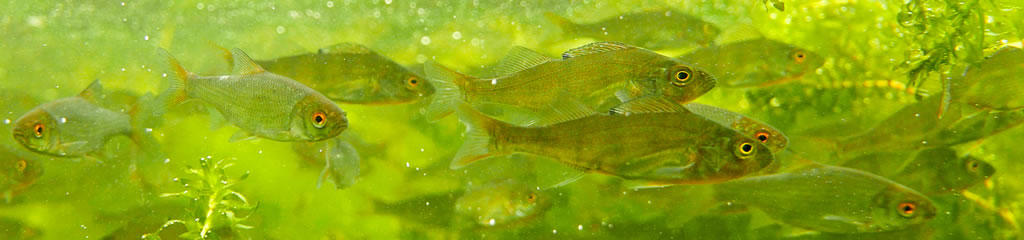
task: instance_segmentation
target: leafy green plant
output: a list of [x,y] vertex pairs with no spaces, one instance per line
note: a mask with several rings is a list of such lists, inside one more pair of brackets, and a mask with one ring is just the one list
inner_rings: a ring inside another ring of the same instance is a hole
[[978,0],[905,0],[896,17],[902,29],[903,38],[909,44],[909,48],[905,53],[905,61],[897,67],[907,71],[908,86],[917,86],[935,72],[941,75],[948,75],[952,73],[953,67],[961,63],[976,64],[983,58],[983,51],[985,47],[986,15],[985,9],[989,5],[984,5]]
[[178,237],[190,239],[202,239],[219,238],[212,231],[217,228],[226,227],[236,234],[243,230],[250,229],[254,227],[242,223],[257,209],[258,204],[252,205],[243,194],[230,189],[234,185],[248,177],[249,171],[234,179],[229,178],[225,173],[225,169],[234,165],[223,160],[219,160],[210,165],[210,158],[199,158],[200,168],[195,168],[190,166],[186,167],[186,172],[191,176],[173,179],[183,185],[185,190],[179,192],[162,194],[161,197],[179,197],[191,199],[192,210],[186,215],[185,220],[177,219],[168,220],[155,232],[143,235],[142,239],[160,239],[159,235],[161,231],[173,225],[178,224],[184,225],[187,231]]

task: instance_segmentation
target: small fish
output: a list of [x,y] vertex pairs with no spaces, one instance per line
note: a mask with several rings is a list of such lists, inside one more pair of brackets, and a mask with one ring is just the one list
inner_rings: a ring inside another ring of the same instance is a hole
[[785,3],[781,0],[762,0],[766,7],[766,9],[770,2],[771,4],[771,6],[779,10],[780,11],[785,11]]
[[795,226],[821,232],[840,233],[876,232],[893,231],[924,223],[935,217],[937,211],[932,201],[918,192],[885,178],[858,170],[832,166],[812,166],[790,172],[739,179],[715,185],[717,199],[725,201],[733,201],[757,207],[776,220]]
[[247,54],[238,49],[232,49],[233,69],[232,75],[210,76],[200,76],[187,72],[177,60],[165,50],[161,49],[171,71],[171,85],[159,98],[168,107],[179,104],[187,100],[196,99],[214,108],[229,122],[242,129],[231,137],[231,141],[256,137],[279,141],[318,141],[335,137],[348,128],[347,114],[328,98],[316,91],[294,80],[264,70],[249,58]]
[[18,149],[15,149],[5,145],[0,145],[0,195],[6,202],[10,202],[13,196],[23,191],[32,185],[43,173],[43,168],[40,164],[41,162],[39,158],[33,155]]
[[62,157],[81,157],[96,152],[112,137],[120,135],[131,137],[136,143],[141,145],[146,139],[138,120],[150,118],[136,113],[136,109],[126,113],[105,108],[103,103],[105,96],[101,83],[97,79],[78,95],[60,99],[40,105],[22,116],[14,124],[13,135],[15,140],[26,148],[35,152]]
[[[324,175],[329,176],[334,183],[337,189],[343,189],[355,184],[360,172],[360,156],[353,146],[340,138],[333,138],[325,141],[315,142],[293,142],[293,148],[294,152],[307,162],[314,165],[324,164],[327,171]],[[328,161],[324,161],[326,156]]]
[[[1024,97],[1017,93],[1024,88],[1024,50],[1013,47],[1005,47],[988,57],[976,67],[969,68],[962,78],[955,78],[951,81],[949,100],[963,103],[973,107],[985,110],[1016,110],[1024,108]],[[945,110],[948,106],[948,102],[941,107]]]
[[[718,45],[700,48],[680,57],[684,61],[692,63],[698,67],[707,71],[716,77],[722,87],[734,88],[751,87],[765,87],[785,83],[800,78],[808,73],[813,72],[824,64],[824,58],[815,53],[805,49],[757,35],[753,39],[733,40],[724,40]],[[741,32],[745,30],[735,30]]]
[[666,49],[689,48],[711,44],[720,31],[716,26],[701,19],[690,15],[672,10],[651,10],[647,11],[625,14],[609,18],[592,23],[578,24],[550,12],[546,12],[545,16],[549,21],[558,25],[566,36],[591,38],[600,41],[610,41],[631,44],[651,49]]
[[934,146],[939,143],[927,141],[926,137],[936,134],[950,126],[961,118],[959,105],[955,105],[940,119],[937,112],[941,103],[941,96],[935,95],[905,106],[865,132],[849,137],[842,138],[837,141],[837,151],[847,157],[852,157],[873,152],[890,151],[907,151],[921,149]]
[[486,227],[507,226],[525,222],[544,214],[551,205],[551,202],[543,192],[512,180],[501,181],[488,183],[478,187],[467,190],[463,195],[456,200],[455,209],[456,214],[471,221],[480,227]]
[[333,100],[338,102],[356,104],[395,104],[412,102],[432,95],[434,91],[433,86],[421,76],[406,68],[362,45],[351,43],[342,43],[320,49],[315,53],[304,54],[256,62],[267,71],[291,78],[316,90]]
[[1024,123],[1024,109],[1009,111],[991,110],[978,112],[959,119],[954,123],[938,132],[930,135],[924,140],[936,144],[949,146],[984,139],[1017,127]]
[[[715,85],[715,78],[701,70],[679,60],[663,56],[648,50],[619,43],[599,42],[566,51],[561,60],[554,60],[526,48],[515,47],[497,69],[497,78],[484,79],[463,75],[432,62],[425,66],[426,75],[438,90],[428,111],[430,119],[438,119],[452,112],[458,102],[469,102],[475,107],[492,104],[520,108],[536,115],[563,96],[583,102],[590,108],[603,112],[620,101],[651,97],[665,98],[680,103],[686,103],[711,90]],[[608,104],[609,98],[613,104]]]
[[767,124],[738,113],[712,106],[698,103],[688,103],[683,106],[688,110],[699,115],[722,125],[743,133],[747,134],[750,138],[758,140],[776,154],[785,149],[788,144],[789,140],[782,132]]
[[947,148],[924,149],[897,174],[891,178],[922,193],[930,195],[954,193],[968,188],[989,178],[995,173],[995,169],[991,164],[971,156],[958,156],[954,150]]
[[452,168],[456,169],[485,158],[516,153],[525,153],[554,160],[581,171],[601,173],[657,185],[714,183],[740,177],[760,170],[772,163],[774,158],[770,150],[758,141],[688,111],[673,102],[663,101],[635,101],[627,103],[613,110],[616,114],[598,114],[580,104],[565,103],[554,107],[561,115],[547,115],[559,123],[546,126],[519,126],[491,119],[464,105],[461,118],[468,126],[467,138],[452,163]]

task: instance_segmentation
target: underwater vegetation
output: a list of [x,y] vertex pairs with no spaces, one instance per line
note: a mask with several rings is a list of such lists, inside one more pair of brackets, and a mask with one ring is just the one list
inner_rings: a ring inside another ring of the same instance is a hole
[[1020,141],[1024,130],[1024,3],[1004,0],[799,1],[792,0],[504,1],[343,0],[263,2],[227,0],[223,1],[8,1],[0,7],[0,133],[0,235],[0,239],[815,239],[1021,239],[1024,202]]

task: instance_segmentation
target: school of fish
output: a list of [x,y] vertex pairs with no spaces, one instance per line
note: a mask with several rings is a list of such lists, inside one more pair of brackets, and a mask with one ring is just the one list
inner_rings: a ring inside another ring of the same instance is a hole
[[[232,71],[224,74],[200,75],[189,71],[170,53],[179,49],[153,49],[169,86],[158,93],[119,93],[104,88],[105,79],[95,79],[78,94],[42,101],[12,93],[3,95],[17,114],[0,151],[0,198],[10,204],[40,179],[57,177],[43,170],[53,161],[73,160],[103,164],[109,158],[108,143],[125,136],[141,167],[159,157],[160,141],[151,133],[185,110],[207,113],[214,131],[228,124],[237,133],[221,141],[266,140],[290,144],[300,163],[319,173],[319,179],[297,180],[298,185],[331,182],[338,190],[359,186],[360,170],[369,166],[364,155],[374,146],[354,140],[349,131],[363,124],[340,106],[370,107],[417,104],[418,115],[430,124],[456,120],[464,124],[462,146],[450,146],[450,163],[429,172],[457,172],[510,160],[511,156],[525,157],[524,170],[466,184],[465,191],[441,196],[426,203],[451,205],[437,211],[452,217],[423,225],[460,223],[469,229],[525,228],[559,206],[559,189],[587,176],[607,177],[608,187],[618,184],[632,192],[691,187],[709,187],[712,205],[744,205],[742,212],[760,212],[776,223],[814,233],[785,237],[926,238],[946,230],[931,227],[932,221],[948,221],[948,197],[965,195],[997,173],[996,167],[956,145],[971,144],[1024,123],[1024,94],[1003,89],[1024,89],[1024,50],[1005,46],[951,80],[950,92],[910,103],[867,130],[839,137],[805,132],[798,138],[738,110],[740,105],[714,105],[698,102],[707,93],[742,94],[743,90],[785,86],[817,71],[830,57],[741,28],[728,29],[677,11],[641,11],[598,22],[580,23],[548,11],[543,17],[562,30],[562,38],[586,38],[594,41],[567,49],[556,58],[526,47],[515,46],[484,76],[472,76],[430,59],[421,66],[404,66],[358,43],[340,43],[289,56],[252,58],[239,48],[224,51]],[[561,170],[553,179],[524,181],[518,175],[537,175]],[[827,153],[806,155],[792,145],[813,145]],[[763,4],[784,12],[783,1],[763,0]],[[664,56],[663,49],[687,49],[681,56]],[[672,21],[671,29],[657,23]]]

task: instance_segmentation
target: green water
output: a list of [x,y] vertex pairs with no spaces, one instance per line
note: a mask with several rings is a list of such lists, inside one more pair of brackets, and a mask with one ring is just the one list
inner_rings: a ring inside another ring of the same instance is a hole
[[[994,165],[995,176],[962,192],[932,197],[940,214],[928,223],[907,230],[869,235],[827,235],[788,225],[753,208],[713,201],[706,185],[633,190],[620,178],[592,173],[563,187],[536,191],[535,176],[551,174],[531,167],[547,161],[521,156],[488,160],[464,169],[450,170],[448,165],[463,141],[464,127],[455,116],[431,123],[420,113],[430,100],[394,105],[338,105],[347,112],[350,126],[339,138],[351,143],[361,157],[360,175],[354,185],[338,190],[329,181],[317,189],[322,164],[304,162],[288,143],[265,140],[228,142],[238,128],[229,125],[212,130],[206,112],[191,105],[174,108],[152,132],[163,154],[161,159],[137,159],[129,137],[112,137],[100,155],[86,158],[61,158],[39,155],[44,172],[29,188],[0,205],[0,239],[139,239],[145,233],[156,233],[166,221],[174,219],[194,223],[171,224],[157,234],[167,240],[189,231],[220,239],[561,239],[573,238],[740,239],[820,238],[827,239],[1019,239],[1024,183],[1019,145],[1024,129],[1016,128],[952,147]],[[1024,6],[1014,1],[860,1],[786,1],[784,12],[756,1],[465,1],[341,0],[256,2],[240,1],[7,1],[0,4],[0,87],[8,103],[1,103],[2,132],[9,134],[12,122],[33,107],[11,101],[21,92],[39,104],[77,94],[96,78],[110,91],[124,90],[137,94],[162,91],[167,85],[166,68],[156,49],[167,48],[190,71],[207,76],[231,72],[216,46],[242,49],[257,60],[307,53],[340,42],[360,43],[407,67],[432,61],[462,72],[483,75],[514,46],[524,46],[555,58],[564,51],[595,41],[566,35],[543,15],[548,11],[578,22],[595,22],[632,12],[672,10],[698,17],[726,31],[736,28],[757,29],[763,36],[814,51],[826,59],[824,66],[796,80],[765,88],[716,88],[695,101],[739,112],[774,126],[790,137],[789,150],[775,156],[784,166],[807,160],[836,165],[841,160],[815,139],[863,133],[904,106],[920,102],[919,94],[883,87],[864,87],[865,82],[890,81],[923,89],[929,96],[942,94],[942,77],[958,75],[1004,45],[1020,46],[1024,30]],[[458,198],[493,190],[493,198],[501,199],[503,180],[524,186],[544,202],[535,215],[493,228],[455,211]],[[229,188],[246,198],[247,205],[230,196],[237,222],[215,213],[205,230],[208,195],[195,194],[196,184],[217,184],[221,175],[183,187],[182,180],[196,178],[185,169],[200,166],[200,159],[229,161],[224,180],[248,176]],[[691,45],[676,49],[654,49],[667,56],[678,56],[693,49]],[[0,144],[24,149],[6,134]],[[886,163],[868,166],[886,171],[900,164]],[[165,195],[191,190],[195,199]],[[664,22],[665,31],[674,31],[673,22]],[[892,154],[912,155],[915,151],[900,151]]]

